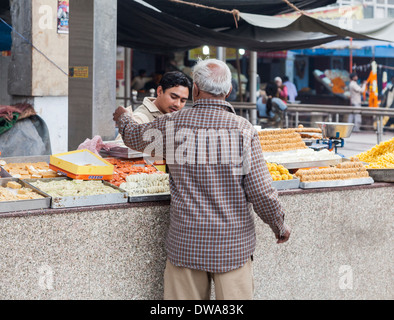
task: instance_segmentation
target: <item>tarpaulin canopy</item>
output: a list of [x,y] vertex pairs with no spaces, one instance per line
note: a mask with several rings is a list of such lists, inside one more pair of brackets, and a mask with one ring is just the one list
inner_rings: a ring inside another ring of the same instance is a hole
[[[145,0],[143,1],[153,6],[162,12],[189,22],[208,28],[212,28],[234,27],[234,20],[233,16],[223,12],[217,11],[202,7],[187,5],[188,4],[174,2],[170,0]],[[295,11],[287,4],[281,0],[192,0],[185,0],[185,2],[189,2],[194,4],[226,10],[230,11],[235,9],[241,12],[265,15],[275,15],[289,13]],[[326,6],[337,2],[335,0],[320,0],[316,1],[308,0],[290,0],[289,2],[301,10],[307,10]],[[131,2],[122,0],[120,2]]]
[[311,30],[329,35],[335,35],[343,37],[351,37],[357,39],[373,39],[394,42],[394,19],[390,18],[372,19],[347,19],[345,16],[337,19],[319,19],[306,15],[300,15],[296,18],[290,19],[292,18],[275,17],[245,13],[240,13],[241,18],[247,22],[251,28],[282,31],[292,31],[297,30],[306,32],[310,32]]
[[[145,51],[162,53],[174,51],[186,50],[205,45],[239,48],[260,52],[308,48],[318,45],[347,37],[351,37],[355,39],[370,39],[394,42],[394,19],[352,19],[345,16],[335,19],[320,19],[304,13],[293,17],[279,16],[272,16],[268,14],[278,15],[293,10],[284,1],[272,0],[259,1],[255,0],[247,1],[235,0],[215,1],[201,0],[192,2],[226,10],[236,8],[239,12],[240,20],[236,23],[232,14],[206,8],[202,8],[172,1],[146,0],[118,0],[118,44],[124,46]],[[291,1],[301,10],[319,7],[336,1],[300,1]]]
[[[297,30],[275,30],[264,28],[254,27],[250,30],[250,24],[240,20],[238,29],[235,25],[233,15],[225,14],[230,20],[223,20],[223,24],[219,24],[221,12],[213,11],[217,17],[209,18],[217,21],[215,30],[181,18],[181,11],[175,16],[145,5],[137,1],[118,0],[118,16],[117,41],[119,45],[145,51],[161,53],[187,50],[207,44],[217,46],[240,48],[256,51],[272,51],[310,47],[342,38],[339,36],[313,32],[305,32]],[[193,10],[196,17],[201,15],[199,10],[207,10],[188,6],[182,5],[186,18],[188,10]],[[334,1],[298,1],[310,6]],[[249,2],[257,5],[257,1],[238,1],[239,5]],[[260,5],[264,3],[273,3],[273,1],[259,1]],[[217,8],[220,1],[211,1]],[[180,5],[165,0],[165,4]],[[221,31],[216,30],[221,25]],[[230,1],[236,6],[235,1]],[[147,1],[153,4],[155,1]]]

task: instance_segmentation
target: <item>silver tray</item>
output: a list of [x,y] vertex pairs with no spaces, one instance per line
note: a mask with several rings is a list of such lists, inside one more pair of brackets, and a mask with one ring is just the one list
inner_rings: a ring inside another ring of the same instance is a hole
[[[103,181],[104,184],[113,188],[120,191],[119,193],[107,194],[94,195],[88,196],[80,196],[58,197],[52,197],[51,208],[62,208],[75,207],[90,206],[125,203],[129,202],[128,201],[128,195],[126,191],[113,185],[106,181]],[[64,176],[59,178],[33,179],[29,179],[23,180],[30,184],[39,180],[45,182],[62,179],[63,180],[73,180]]]
[[4,169],[4,168],[0,166],[0,178],[12,177],[10,173],[9,175],[9,172]]
[[374,181],[383,182],[394,182],[394,169],[367,169],[367,170],[369,174],[374,180]]
[[0,201],[0,212],[8,212],[29,210],[46,209],[50,207],[51,203],[51,197],[45,193],[31,185],[27,183],[23,180],[16,178],[0,178],[0,186],[5,186],[10,181],[14,181],[20,184],[24,187],[29,188],[33,190],[37,193],[43,196],[45,198],[39,199],[20,200],[12,201]]
[[139,202],[148,202],[153,201],[151,202],[159,201],[163,201],[170,200],[171,198],[171,194],[169,193],[164,193],[160,194],[143,195],[133,196],[129,196],[128,201],[132,203]]
[[290,169],[306,168],[313,167],[321,167],[334,166],[342,162],[347,161],[346,159],[342,158],[338,159],[325,160],[313,161],[301,162],[281,163],[283,162],[279,163],[285,167],[285,168]]
[[295,178],[291,180],[273,181],[272,183],[273,187],[274,187],[278,190],[295,189],[299,188],[300,180],[297,178]]
[[346,180],[327,180],[323,181],[305,182],[300,182],[300,189],[324,188],[340,187],[349,186],[364,185],[369,184],[373,184],[374,182],[373,178],[369,177],[367,178],[350,179]]

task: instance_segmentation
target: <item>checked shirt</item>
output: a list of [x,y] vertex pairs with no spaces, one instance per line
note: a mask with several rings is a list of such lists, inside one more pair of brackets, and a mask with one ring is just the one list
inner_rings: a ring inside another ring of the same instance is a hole
[[125,144],[132,149],[146,153],[154,148],[155,155],[161,154],[166,160],[169,170],[171,195],[170,224],[166,239],[167,256],[171,263],[178,266],[218,273],[234,270],[245,264],[255,250],[256,242],[254,219],[254,212],[278,235],[283,235],[287,228],[284,222],[284,212],[278,198],[277,190],[272,187],[272,179],[265,163],[257,132],[248,120],[236,115],[232,105],[223,100],[202,99],[195,102],[193,107],[164,115],[147,124],[138,124],[126,112],[119,118],[117,124]]

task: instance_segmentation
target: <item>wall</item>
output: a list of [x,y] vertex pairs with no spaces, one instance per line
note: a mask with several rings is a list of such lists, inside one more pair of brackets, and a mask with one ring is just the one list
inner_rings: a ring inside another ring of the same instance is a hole
[[52,154],[61,153],[69,151],[68,148],[68,96],[49,96],[47,97],[35,97],[33,102],[36,113],[44,120],[47,126],[50,135],[51,141]]
[[11,57],[9,56],[0,56],[0,105],[10,105],[12,100],[12,98],[8,93],[8,68]]

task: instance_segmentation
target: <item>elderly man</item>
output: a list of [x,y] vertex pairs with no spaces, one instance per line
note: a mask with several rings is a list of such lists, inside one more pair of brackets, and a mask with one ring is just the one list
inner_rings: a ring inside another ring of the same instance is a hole
[[[163,75],[156,90],[157,96],[156,98],[152,97],[145,97],[142,104],[133,112],[131,105],[126,110],[132,114],[135,121],[139,123],[147,123],[152,121],[158,117],[164,114],[181,110],[185,105],[188,99],[192,84],[188,77],[180,71],[173,71],[172,72],[168,72]],[[122,140],[120,133],[115,140]]]
[[[125,144],[133,149],[141,151],[153,144],[165,157],[169,168],[171,195],[170,223],[166,241],[167,260],[164,276],[164,299],[210,299],[211,278],[215,284],[215,294],[217,299],[253,299],[252,257],[256,245],[256,241],[253,210],[273,231],[279,244],[289,240],[290,232],[284,221],[284,211],[279,201],[276,189],[272,187],[272,179],[265,163],[258,135],[252,124],[245,119],[236,115],[232,105],[225,100],[231,91],[231,74],[229,68],[222,61],[214,59],[198,60],[193,71],[193,107],[163,116],[148,124],[139,124],[120,106],[113,115]],[[151,132],[144,136],[155,137],[154,141],[144,141],[143,135]]]

